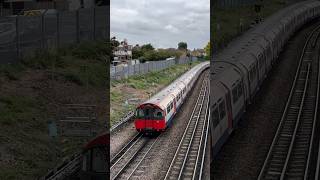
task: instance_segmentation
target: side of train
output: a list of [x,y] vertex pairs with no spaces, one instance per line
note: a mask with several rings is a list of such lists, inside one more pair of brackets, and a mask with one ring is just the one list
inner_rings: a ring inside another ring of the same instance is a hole
[[188,94],[201,73],[204,69],[209,68],[210,64],[209,62],[202,62],[191,69],[181,76],[168,86],[155,95],[147,101],[139,105],[136,110],[135,119],[135,128],[140,132],[160,132],[165,130],[171,123],[174,116],[185,100]]
[[260,86],[275,62],[282,48],[291,35],[303,25],[314,18],[319,16],[320,12],[320,1],[305,1],[288,7],[276,13],[267,19],[263,23],[258,25],[247,32],[242,36],[236,39],[221,53],[212,57],[210,70],[211,76],[210,108],[211,112],[210,136],[212,151],[212,158],[216,155],[241,118],[247,106],[259,89]]

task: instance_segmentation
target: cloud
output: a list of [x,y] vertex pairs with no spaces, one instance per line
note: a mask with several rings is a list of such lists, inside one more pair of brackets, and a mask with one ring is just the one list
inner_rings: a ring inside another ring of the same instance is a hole
[[210,39],[210,4],[209,0],[148,0],[111,0],[111,19],[110,24],[111,32],[111,36],[115,36],[120,40],[127,38],[130,44],[141,44],[150,43],[159,48],[177,47],[177,44],[182,41],[187,42],[190,49],[197,48],[203,48]]
[[169,24],[170,25],[165,26],[165,29],[172,33],[176,33],[175,34],[179,32],[179,30],[175,27],[173,25]]

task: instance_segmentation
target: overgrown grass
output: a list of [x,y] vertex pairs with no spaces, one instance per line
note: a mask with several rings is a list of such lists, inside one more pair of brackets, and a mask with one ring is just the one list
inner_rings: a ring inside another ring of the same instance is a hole
[[[250,6],[244,6],[240,7],[228,8],[223,9],[215,7],[213,11],[211,27],[211,33],[213,38],[214,48],[216,49],[222,48],[235,37],[242,33],[243,31],[247,30],[254,21],[258,16],[254,10],[254,6],[252,5]],[[264,1],[262,9],[260,15],[261,17],[265,18],[282,8],[290,4],[285,4],[283,0],[270,0],[268,1]],[[240,22],[243,25],[241,30]]]
[[[121,86],[125,86],[130,87],[148,97],[150,97],[156,93],[155,89],[166,86],[176,79],[188,70],[189,70],[189,64],[184,64],[180,65],[175,65],[169,68],[160,71],[154,72],[150,72],[146,74],[140,75],[132,76],[126,79],[118,80],[112,80],[111,83],[110,97],[111,111],[111,115],[110,119],[111,126],[120,120],[128,111],[133,110],[136,106],[134,105],[124,103],[130,98],[133,98],[133,95],[122,91],[122,92],[117,91],[117,87]],[[194,66],[200,62],[196,62],[191,65]]]
[[[28,82],[21,83],[25,75],[30,75],[31,83],[38,83],[37,79],[34,79],[34,73],[30,73],[30,71],[47,75],[42,77],[45,78],[55,80],[58,85],[67,81],[79,85],[81,90],[87,86],[92,89],[105,89],[108,82],[109,55],[108,46],[105,42],[88,42],[67,47],[59,50],[37,51],[32,55],[15,64],[0,64],[0,83],[4,82],[5,87],[12,89],[12,92],[5,90],[3,94],[0,89],[0,147],[0,179],[35,179],[43,175],[65,156],[75,153],[84,143],[85,139],[70,139],[63,141],[60,137],[56,139],[49,137],[47,121],[56,116],[52,114],[55,110],[48,110],[52,106],[51,97],[47,99],[47,94],[37,89],[34,91],[30,90]],[[21,93],[14,93],[17,91],[23,91],[26,89],[29,91]],[[6,158],[11,160],[7,163],[1,160]],[[41,79],[39,82],[40,86],[45,86]],[[28,87],[18,87],[22,84]],[[53,92],[48,92],[49,96]]]
[[38,50],[31,56],[25,57],[21,62],[14,64],[10,64],[0,65],[0,75],[5,76],[11,80],[19,80],[23,71],[27,69],[40,70],[48,70],[53,73],[53,77],[57,76],[57,75],[65,78],[65,80],[75,83],[81,86],[103,87],[107,85],[108,79],[107,69],[109,66],[109,57],[110,53],[108,48],[108,42],[97,41],[95,42],[84,42],[80,44],[67,47],[56,50]]
[[5,96],[5,97],[0,95],[0,124],[5,125],[13,125],[17,123],[27,123],[27,121],[30,121],[35,118],[35,115],[40,113],[40,107],[39,100],[25,96]]

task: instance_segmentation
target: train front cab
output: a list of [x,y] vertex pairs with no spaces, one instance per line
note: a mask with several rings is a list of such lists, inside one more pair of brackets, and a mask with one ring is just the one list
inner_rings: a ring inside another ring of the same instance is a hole
[[86,145],[83,151],[82,156],[82,162],[80,174],[80,180],[105,180],[107,177],[109,169],[108,164],[108,158],[109,154],[107,149],[108,137],[107,133],[105,133],[105,134],[98,137],[93,140]]
[[166,126],[165,119],[165,113],[161,108],[156,105],[152,104],[142,104],[136,109],[135,118],[135,126],[138,132],[159,132],[165,130]]

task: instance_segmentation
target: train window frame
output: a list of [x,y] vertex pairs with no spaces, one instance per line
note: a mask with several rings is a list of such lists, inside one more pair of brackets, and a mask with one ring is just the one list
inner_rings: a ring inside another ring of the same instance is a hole
[[[140,118],[145,116],[144,109],[140,108],[139,107],[136,111],[136,117]],[[142,114],[142,116],[140,112],[144,113]]]
[[238,85],[238,97],[240,98],[243,94],[242,86],[242,82],[241,81]]
[[[146,117],[147,115],[147,117],[151,115],[149,114],[152,114],[151,110],[147,108],[148,109],[144,109],[144,117]],[[148,113],[147,114],[147,112],[148,112]]]
[[225,101],[224,100],[220,103],[219,104],[219,114],[220,120],[218,121],[221,121],[226,115]]
[[220,121],[219,112],[219,108],[217,106],[213,106],[212,116],[213,124],[214,127],[218,127],[216,126],[218,125]]
[[90,165],[91,166],[90,160],[91,162],[91,153],[90,151],[86,151],[83,155],[82,160],[82,165],[81,169],[84,171],[90,171],[91,169]]
[[[102,159],[100,158],[102,157],[98,158],[95,160],[92,158],[95,158],[94,154],[97,150],[97,152],[101,152],[104,151],[100,148],[97,147],[92,149],[90,155],[91,153],[91,169],[93,172],[102,173],[107,173],[107,162],[104,160],[100,160]],[[104,166],[106,166],[102,168],[102,171],[99,170],[101,169],[94,169],[94,165],[93,162],[97,162],[97,159],[98,159],[105,163]],[[107,159],[106,156],[105,159]],[[102,155],[103,157],[103,154]]]
[[233,99],[232,97],[233,101],[233,105],[234,104],[237,102],[238,98],[238,91],[237,93],[238,89],[236,85],[234,88],[233,86],[232,93]]
[[[163,119],[164,115],[162,110],[161,109],[157,109],[153,112],[155,113],[153,114],[155,119]],[[158,116],[158,113],[161,113],[161,116]]]

